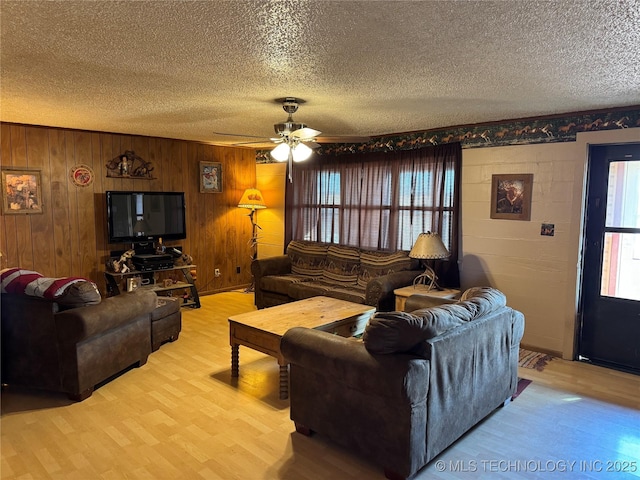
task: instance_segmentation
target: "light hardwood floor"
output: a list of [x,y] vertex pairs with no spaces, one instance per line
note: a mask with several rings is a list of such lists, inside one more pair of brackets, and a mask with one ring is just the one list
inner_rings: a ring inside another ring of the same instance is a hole
[[[317,435],[309,438],[297,434],[289,417],[288,400],[279,400],[278,366],[274,358],[240,347],[240,378],[231,379],[228,316],[253,309],[253,295],[231,292],[203,297],[201,310],[183,310],[183,329],[177,342],[163,345],[143,367],[129,371],[96,390],[92,397],[80,403],[71,403],[62,395],[7,389],[2,393],[1,444],[1,479],[204,479],[227,480],[279,479],[292,480],[343,479],[384,479],[382,470]],[[479,478],[640,478],[640,377],[584,364],[555,359],[541,372],[520,368],[520,376],[534,380],[514,402],[492,414],[417,475],[415,479],[446,478],[474,479]],[[607,466],[614,470],[626,467],[627,473],[606,472]]]

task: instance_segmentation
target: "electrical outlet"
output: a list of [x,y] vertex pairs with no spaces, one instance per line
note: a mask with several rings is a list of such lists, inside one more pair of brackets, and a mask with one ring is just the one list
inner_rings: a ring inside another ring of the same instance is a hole
[[221,275],[220,270],[221,269],[216,268],[214,271],[214,273],[215,277],[219,277]]
[[241,268],[242,267],[238,266],[236,268],[236,273],[239,274],[241,273]]

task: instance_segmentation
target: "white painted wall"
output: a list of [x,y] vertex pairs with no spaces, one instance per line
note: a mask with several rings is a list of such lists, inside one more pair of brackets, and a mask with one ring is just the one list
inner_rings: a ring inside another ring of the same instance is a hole
[[[635,142],[640,141],[640,128],[578,134],[577,142],[472,149],[463,149],[462,186],[462,240],[461,281],[463,289],[471,286],[486,285],[497,288],[506,294],[509,305],[525,314],[526,324],[523,345],[539,350],[560,354],[565,358],[573,358],[575,333],[586,172],[589,144]],[[496,220],[490,218],[490,194],[492,175],[505,173],[533,173],[531,221]],[[540,235],[541,223],[555,223],[555,235],[551,237]]]
[[[576,142],[469,149],[463,149],[462,186],[462,251],[460,264],[462,288],[483,285],[493,286],[506,294],[509,305],[525,314],[526,324],[523,345],[539,350],[557,354],[569,359],[573,358],[575,334],[586,173],[589,144],[640,142],[640,128],[579,133]],[[285,164],[258,164],[256,169],[257,187],[264,195],[268,208],[258,212],[258,223],[261,227],[258,257],[263,258],[282,254],[284,247],[284,210]],[[490,201],[491,175],[504,173],[534,173],[531,221],[490,220]],[[540,235],[541,223],[555,223],[555,235],[551,237]]]

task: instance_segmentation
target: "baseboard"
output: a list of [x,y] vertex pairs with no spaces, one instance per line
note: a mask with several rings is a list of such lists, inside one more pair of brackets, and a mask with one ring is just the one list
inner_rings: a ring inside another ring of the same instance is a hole
[[533,346],[521,343],[520,348],[531,351],[536,352],[547,354],[558,358],[563,358],[562,353],[562,352],[552,350],[543,348],[537,346]]

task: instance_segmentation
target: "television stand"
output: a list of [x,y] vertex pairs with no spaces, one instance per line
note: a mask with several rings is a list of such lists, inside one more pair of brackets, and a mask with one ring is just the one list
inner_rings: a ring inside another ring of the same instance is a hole
[[[159,295],[166,294],[171,295],[174,291],[183,290],[185,293],[184,300],[181,306],[195,308],[201,308],[198,292],[191,271],[196,268],[196,265],[182,265],[165,268],[153,268],[142,270],[131,270],[125,273],[120,273],[105,271],[105,276],[107,289],[107,293],[111,296],[118,295],[123,291],[127,291],[126,284],[128,280],[135,280],[137,276],[141,280],[137,282],[128,282],[133,286],[134,283],[136,288],[151,289]],[[172,279],[166,285],[162,280],[156,283],[156,273],[179,272],[185,281],[179,281]]]

